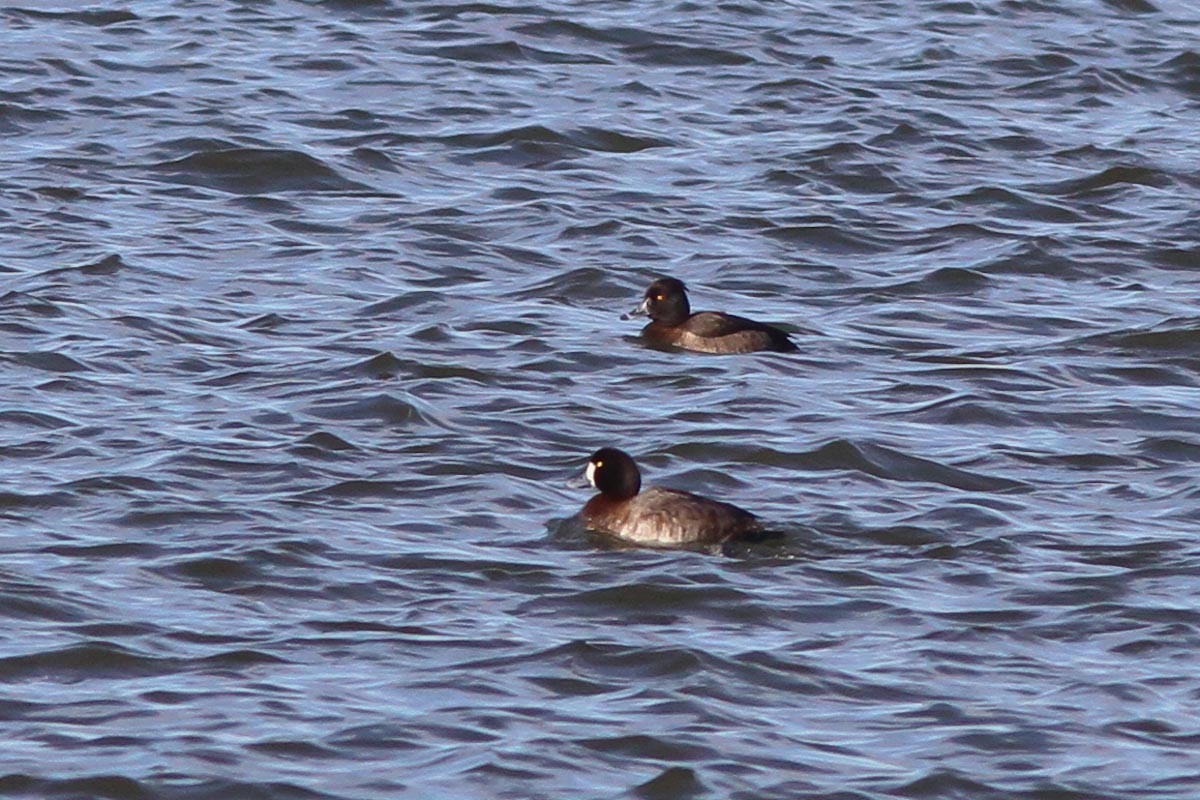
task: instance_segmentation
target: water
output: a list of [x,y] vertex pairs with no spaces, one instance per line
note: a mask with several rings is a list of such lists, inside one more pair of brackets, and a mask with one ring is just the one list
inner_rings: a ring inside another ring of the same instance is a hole
[[[776,3],[193,2],[0,7],[0,381],[0,792],[7,796],[137,798],[940,798],[1058,800],[1194,799],[1200,791],[1200,486],[1199,9],[1168,0]],[[786,533],[781,542],[715,553],[614,548],[587,535],[573,516],[587,496],[562,486],[602,444],[634,452],[648,479],[744,505]],[[730,310],[788,326],[801,353],[719,358],[646,350],[620,318],[656,273],[688,280],[695,308]]]

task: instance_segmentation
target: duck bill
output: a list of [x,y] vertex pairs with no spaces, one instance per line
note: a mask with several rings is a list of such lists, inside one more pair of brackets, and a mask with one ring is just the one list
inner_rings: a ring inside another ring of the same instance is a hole
[[591,482],[589,476],[586,471],[566,481],[566,486],[575,489],[582,489],[591,488]]
[[645,316],[649,314],[649,298],[647,297],[634,309],[620,316],[622,320],[629,320],[636,316]]

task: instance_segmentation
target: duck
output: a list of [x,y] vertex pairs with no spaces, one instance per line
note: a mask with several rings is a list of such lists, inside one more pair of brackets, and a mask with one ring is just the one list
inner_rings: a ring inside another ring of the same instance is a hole
[[766,532],[756,516],[734,505],[679,490],[659,487],[642,488],[639,468],[630,454],[613,447],[603,447],[590,455],[583,475],[577,480],[578,484],[588,483],[599,492],[587,502],[579,514],[587,529],[612,535],[635,543],[664,547],[698,544],[717,544],[737,540],[756,540]]
[[783,329],[742,317],[722,312],[691,312],[685,284],[681,280],[671,277],[659,277],[653,281],[645,291],[641,304],[622,318],[628,319],[636,315],[648,315],[651,320],[641,331],[642,338],[655,346],[674,347],[697,352],[721,354],[740,354],[760,351],[791,352],[799,349]]

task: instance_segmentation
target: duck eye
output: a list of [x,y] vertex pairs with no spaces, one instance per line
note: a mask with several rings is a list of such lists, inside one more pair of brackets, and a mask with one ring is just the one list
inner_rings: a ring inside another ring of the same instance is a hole
[[661,294],[657,294],[655,298],[656,301],[663,301],[665,296]]
[[597,469],[601,468],[605,465],[604,464],[603,460],[597,460],[594,464]]

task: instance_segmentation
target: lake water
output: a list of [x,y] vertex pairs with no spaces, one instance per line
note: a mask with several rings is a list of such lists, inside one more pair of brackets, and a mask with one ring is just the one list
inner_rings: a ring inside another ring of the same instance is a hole
[[[0,795],[63,798],[643,798],[1035,800],[1195,800],[1200,787],[1200,6],[1184,0],[731,2],[141,2],[13,2],[0,11]],[[619,548],[585,533],[575,515],[588,493],[563,487],[604,444],[634,453],[647,480],[729,500],[758,514],[785,535],[774,543],[703,552]],[[731,310],[788,327],[801,351],[722,358],[647,349],[621,315],[660,273],[687,280],[695,308]]]

